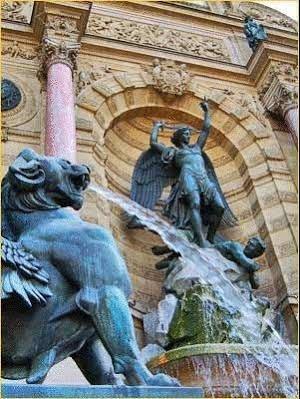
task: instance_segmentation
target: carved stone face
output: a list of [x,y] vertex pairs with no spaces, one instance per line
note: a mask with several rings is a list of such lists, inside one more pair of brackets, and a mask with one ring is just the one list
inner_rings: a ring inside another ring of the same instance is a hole
[[25,149],[19,155],[15,161],[10,167],[7,176],[9,182],[12,189],[22,204],[23,210],[25,201],[21,199],[26,197],[26,205],[28,210],[39,209],[47,209],[71,206],[76,210],[80,209],[83,203],[83,192],[87,187],[90,181],[90,169],[85,165],[78,165],[72,164],[68,161],[60,158],[48,157],[39,155],[30,149]]

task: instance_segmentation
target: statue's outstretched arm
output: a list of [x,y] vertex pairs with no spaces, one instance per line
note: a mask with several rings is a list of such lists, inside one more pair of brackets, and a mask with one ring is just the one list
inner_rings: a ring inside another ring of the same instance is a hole
[[234,254],[235,261],[241,266],[247,270],[248,272],[252,273],[260,269],[260,265],[252,259],[246,257],[243,251],[237,250]]
[[150,141],[150,147],[155,150],[161,153],[163,152],[165,148],[166,148],[164,144],[158,143],[158,138],[159,130],[163,130],[164,126],[164,123],[162,122],[154,122],[153,128],[151,132]]
[[205,146],[210,130],[211,124],[211,120],[209,112],[209,108],[207,100],[204,100],[200,105],[205,114],[204,117],[204,121],[197,143],[200,147],[201,149]]

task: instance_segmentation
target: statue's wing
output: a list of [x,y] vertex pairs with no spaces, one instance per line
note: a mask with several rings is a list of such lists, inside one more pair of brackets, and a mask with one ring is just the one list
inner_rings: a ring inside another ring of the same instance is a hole
[[163,162],[161,154],[155,150],[149,149],[141,154],[135,166],[132,179],[130,198],[144,207],[152,210],[161,196],[164,188],[174,183],[178,177],[178,171],[173,167],[171,162]]
[[9,240],[5,238],[2,238],[1,248],[2,266],[2,282],[1,299],[8,299],[13,295],[20,297],[27,306],[32,307],[32,302],[33,300],[42,305],[46,304],[48,299],[52,294],[48,286],[49,281],[49,277],[35,258],[29,253],[24,250],[20,243]]
[[215,185],[222,199],[225,210],[222,219],[221,224],[224,226],[229,227],[233,227],[237,225],[238,224],[238,220],[231,210],[229,206],[221,188],[217,177],[212,163],[210,159],[207,154],[203,151],[202,153],[205,164],[206,170],[209,178]]

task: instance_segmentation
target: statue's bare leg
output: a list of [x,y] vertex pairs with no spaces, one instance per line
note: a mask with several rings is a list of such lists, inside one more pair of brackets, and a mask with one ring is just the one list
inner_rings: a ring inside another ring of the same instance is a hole
[[91,316],[97,331],[104,345],[111,357],[114,367],[115,373],[122,374],[126,377],[127,383],[131,385],[156,385],[161,386],[165,385],[174,386],[178,385],[177,381],[163,374],[152,375],[148,369],[139,361],[140,353],[136,341],[134,332],[134,328],[126,297],[120,289],[114,286],[106,286],[101,288],[86,288],[81,290],[76,298],[77,306],[83,311]]
[[209,218],[210,219],[210,223],[207,235],[207,239],[210,243],[214,243],[214,238],[223,216],[224,211],[224,207],[222,201],[219,196],[218,194],[210,207],[210,212],[211,214]]
[[95,385],[123,385],[122,377],[115,374],[114,369],[111,358],[98,336],[89,339],[81,349],[81,350],[75,353],[72,357],[83,374],[90,384]]
[[191,222],[193,230],[196,236],[197,242],[198,245],[202,248],[206,247],[205,239],[203,233],[203,226],[202,219],[200,213],[200,194],[195,190],[188,194],[188,200],[191,216]]

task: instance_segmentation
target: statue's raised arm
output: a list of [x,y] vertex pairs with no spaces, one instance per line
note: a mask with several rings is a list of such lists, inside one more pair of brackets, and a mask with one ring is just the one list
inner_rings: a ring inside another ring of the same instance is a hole
[[203,99],[205,100],[199,104],[204,112],[204,120],[197,143],[201,149],[205,146],[207,139],[208,138],[211,126],[211,120],[209,111],[209,107],[208,102],[206,98]]
[[151,132],[150,141],[150,148],[157,151],[157,152],[162,153],[165,149],[166,148],[164,144],[158,143],[158,135],[160,130],[163,130],[164,126],[164,123],[160,121],[157,121],[153,123],[153,127]]

